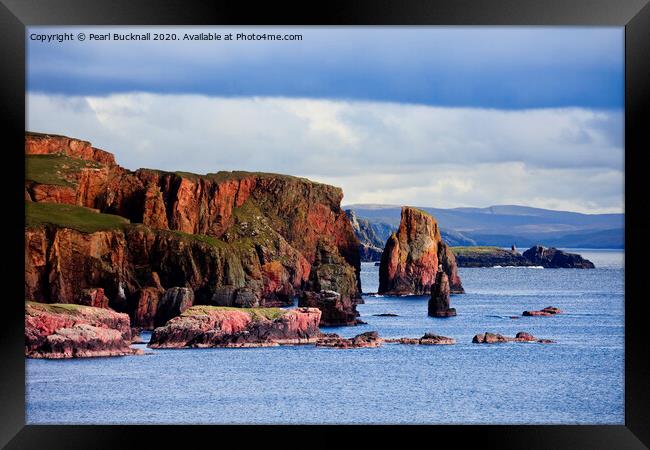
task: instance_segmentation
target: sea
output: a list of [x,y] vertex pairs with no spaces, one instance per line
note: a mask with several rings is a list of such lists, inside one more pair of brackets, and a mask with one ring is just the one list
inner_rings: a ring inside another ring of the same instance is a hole
[[[400,297],[364,295],[365,303],[358,306],[364,325],[323,329],[347,337],[373,330],[386,338],[419,337],[428,331],[456,339],[457,344],[430,346],[386,344],[379,348],[341,349],[295,346],[236,349],[151,350],[138,343],[148,353],[143,356],[61,360],[26,360],[26,423],[31,424],[618,424],[624,424],[624,251],[617,250],[566,249],[580,254],[597,265],[594,270],[498,267],[459,269],[466,294],[451,296],[457,317],[435,318],[427,317],[427,296]],[[519,330],[556,342],[552,344],[526,343],[472,344],[473,335],[489,331],[513,337]],[[363,262],[361,272],[362,290],[370,293],[378,291],[378,266]],[[522,311],[557,306],[565,313],[551,317],[521,317]],[[394,317],[375,316],[387,313],[398,315]]]

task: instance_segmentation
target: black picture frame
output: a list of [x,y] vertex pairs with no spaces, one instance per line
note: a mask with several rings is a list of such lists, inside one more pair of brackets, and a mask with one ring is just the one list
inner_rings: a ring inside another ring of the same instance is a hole
[[[0,58],[3,74],[0,90],[3,118],[8,130],[2,140],[5,160],[4,189],[5,216],[12,219],[6,226],[5,256],[1,259],[4,289],[0,344],[3,351],[0,394],[0,444],[9,448],[126,448],[146,445],[166,448],[177,439],[186,444],[199,438],[215,444],[229,437],[239,438],[248,445],[265,445],[270,442],[282,443],[288,433],[300,432],[296,444],[349,442],[364,445],[363,440],[369,433],[381,439],[401,434],[403,443],[415,445],[416,434],[426,446],[449,438],[455,445],[471,440],[487,448],[515,449],[560,448],[646,448],[650,443],[650,395],[650,363],[644,326],[647,300],[641,296],[643,285],[643,231],[647,223],[643,203],[636,206],[635,197],[641,193],[645,156],[650,144],[644,121],[650,108],[650,5],[647,0],[464,0],[395,1],[382,0],[307,2],[291,7],[273,2],[252,5],[242,1],[153,0],[0,0]],[[625,183],[626,205],[633,204],[635,209],[625,207],[625,426],[468,426],[368,427],[299,426],[290,428],[279,426],[250,427],[236,426],[25,426],[25,378],[23,303],[20,297],[23,290],[24,225],[23,202],[25,99],[25,27],[32,25],[114,25],[407,25],[570,25],[625,26]]]

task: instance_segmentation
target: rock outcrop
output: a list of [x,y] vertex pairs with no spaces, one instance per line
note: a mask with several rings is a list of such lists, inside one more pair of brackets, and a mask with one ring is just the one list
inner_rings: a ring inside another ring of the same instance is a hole
[[402,207],[400,229],[389,237],[382,255],[379,273],[379,293],[393,295],[427,295],[431,293],[431,289],[435,282],[439,266],[441,265],[449,280],[451,293],[464,293],[458,274],[454,255],[451,250],[442,240],[437,222],[432,216],[420,210],[410,207]]
[[92,147],[90,142],[64,136],[30,132],[26,132],[25,147],[25,153],[33,155],[64,155],[89,161],[93,161],[108,166],[116,166],[114,155],[103,150]]
[[432,317],[449,317],[456,316],[456,312],[455,308],[450,308],[450,286],[447,274],[440,267],[436,275],[435,283],[432,288],[432,292],[428,304],[428,315]]
[[[60,136],[27,133],[26,140],[27,166],[25,196],[35,206],[55,203],[91,208],[104,215],[113,214],[128,219],[130,224],[88,230],[79,226],[76,213],[68,208],[64,221],[61,214],[44,214],[40,221],[29,221],[26,230],[26,292],[29,297],[44,302],[80,303],[83,289],[103,289],[109,306],[118,311],[130,313],[134,326],[152,328],[157,322],[158,310],[166,290],[177,287],[193,290],[194,303],[245,307],[290,305],[301,292],[331,290],[341,294],[342,304],[333,306],[355,316],[354,301],[360,294],[358,241],[340,204],[343,195],[341,189],[296,177],[264,173],[228,172],[200,175],[141,169],[134,172],[119,167],[109,153],[94,148],[87,142]],[[332,262],[323,269],[319,260],[322,246],[326,248]],[[342,314],[329,314],[333,320]],[[322,302],[325,309],[332,302]]]
[[409,338],[407,337],[382,339],[376,331],[371,331],[357,335],[352,338],[343,338],[336,334],[323,334],[316,342],[316,346],[321,347],[341,348],[345,349],[350,348],[370,348],[379,347],[384,343],[414,345],[451,345],[456,343],[455,339],[431,333],[425,333],[421,338]]
[[538,265],[547,268],[577,268],[586,269],[595,268],[594,264],[577,254],[569,253],[553,248],[554,247],[548,248],[538,245],[532,247],[524,252],[523,256],[534,265]]
[[330,334],[324,335],[316,341],[316,346],[321,347],[325,347],[345,349],[352,348],[372,348],[381,346],[383,339],[381,339],[376,331],[371,331],[357,335],[352,338],[343,338],[335,334]]
[[526,332],[518,332],[514,338],[501,335],[502,334],[493,333],[485,332],[487,333],[479,334],[475,335],[472,341],[473,343],[492,344],[496,343],[517,342],[526,342],[549,343],[553,343],[555,342],[547,339],[539,339]]
[[393,339],[384,339],[384,342],[389,343],[393,343],[413,345],[451,345],[456,343],[455,339],[439,335],[432,333],[426,333],[420,338],[411,338],[405,337]]
[[32,302],[25,302],[25,356],[32,358],[47,358],[52,359],[135,355],[143,351],[130,348],[131,338],[131,329],[128,315],[115,312],[107,309],[88,306],[61,304],[44,304]]
[[521,314],[524,316],[551,316],[563,313],[560,309],[555,307],[550,306],[548,307],[541,309],[543,310],[525,311]]
[[242,347],[255,347],[314,343],[321,335],[318,325],[321,313],[317,308],[299,308],[290,310],[275,308],[236,308],[205,306],[194,306],[186,310],[180,315],[168,321],[165,325],[154,330],[148,346],[152,348],[177,348]]

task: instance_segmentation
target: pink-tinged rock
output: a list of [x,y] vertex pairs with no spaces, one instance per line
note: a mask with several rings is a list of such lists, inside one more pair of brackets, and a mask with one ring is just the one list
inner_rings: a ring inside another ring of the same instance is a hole
[[313,308],[299,308],[288,310],[269,308],[229,308],[209,306],[195,306],[185,311],[182,315],[171,319],[164,327],[155,328],[148,347],[155,348],[179,348],[192,347],[196,348],[217,347],[248,347],[313,343],[321,335],[318,325],[320,318],[320,310]]
[[33,358],[49,358],[54,359],[84,357],[119,356],[141,354],[142,350],[136,350],[129,347],[131,340],[131,329],[128,315],[119,313],[106,309],[80,305],[46,304],[27,302],[25,306],[25,356]]

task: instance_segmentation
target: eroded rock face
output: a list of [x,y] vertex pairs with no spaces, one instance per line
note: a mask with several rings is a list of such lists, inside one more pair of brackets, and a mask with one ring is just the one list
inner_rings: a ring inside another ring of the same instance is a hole
[[25,153],[37,155],[60,154],[73,157],[100,163],[104,165],[114,166],[115,162],[114,155],[103,150],[92,147],[90,142],[63,136],[37,133],[26,132],[25,141]]
[[[111,154],[93,148],[90,143],[61,136],[26,134],[26,153],[30,155],[62,155],[93,163],[65,174],[63,185],[50,185],[26,179],[25,200],[74,204],[125,217],[134,223],[121,229],[86,233],[53,225],[27,227],[25,231],[26,247],[25,291],[28,298],[46,302],[78,302],[81,289],[103,288],[111,308],[131,314],[134,326],[153,328],[163,291],[178,286],[185,286],[194,292],[196,304],[211,304],[244,307],[289,305],[304,291],[320,292],[330,289],[341,294],[341,302],[334,307],[352,311],[360,293],[359,270],[359,245],[346,214],[340,207],[342,189],[295,177],[263,173],[229,172],[201,175],[172,173],[143,169],[133,172],[117,166]],[[323,262],[321,248],[325,248],[330,262]],[[159,284],[152,281],[152,271],[159,275]]]
[[428,303],[428,315],[434,317],[447,317],[456,316],[456,312],[455,308],[450,308],[450,285],[448,276],[444,271],[439,269],[438,273],[436,275],[436,281],[432,289],[432,293]]
[[448,277],[452,294],[464,292],[458,275],[454,255],[442,240],[437,222],[432,216],[418,209],[409,207],[403,207],[399,229],[388,238],[382,257],[379,272],[379,293],[393,295],[425,295],[430,293],[440,264]]
[[180,315],[168,321],[166,325],[155,329],[148,346],[152,348],[179,348],[192,347],[196,348],[215,347],[252,347],[314,343],[321,334],[318,325],[320,318],[320,310],[313,308],[300,308],[288,310],[269,308],[229,308],[205,306],[196,306],[190,308]]
[[357,278],[353,269],[343,263],[342,259],[330,245],[320,242],[317,257],[312,266],[308,282],[299,300],[299,306],[319,308],[322,312],[320,326],[354,325],[358,324],[356,305],[360,298]]
[[539,339],[528,333],[524,332],[518,332],[514,338],[501,335],[502,334],[495,333],[485,332],[487,333],[479,334],[475,335],[472,341],[473,343],[492,344],[496,343],[515,342],[526,342],[549,343],[554,343],[554,341],[546,339]]
[[89,289],[82,289],[80,297],[78,304],[100,308],[108,308],[109,300],[104,294],[104,290],[101,288],[93,288]]
[[532,263],[534,265],[538,265],[547,268],[578,268],[587,269],[595,267],[593,263],[583,258],[579,255],[562,251],[552,247],[550,248],[546,248],[539,246],[534,246],[524,252],[522,256]]
[[184,287],[173,287],[166,290],[160,299],[155,314],[154,325],[157,327],[164,325],[168,320],[181,314],[194,304],[194,294],[191,289]]
[[56,304],[41,304],[28,301],[25,306],[25,356],[33,358],[46,358],[57,359],[66,358],[133,355],[143,351],[130,348],[131,338],[131,329],[128,315],[119,313],[106,309],[88,306]]

